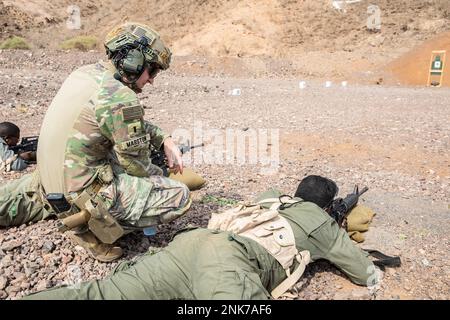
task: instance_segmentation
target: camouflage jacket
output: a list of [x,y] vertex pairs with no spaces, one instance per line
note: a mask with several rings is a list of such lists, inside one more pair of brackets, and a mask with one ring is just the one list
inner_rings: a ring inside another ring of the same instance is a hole
[[0,139],[0,173],[4,171],[8,172],[9,171],[13,170],[14,171],[19,171],[23,170],[27,167],[27,163],[21,158],[16,155],[15,155],[13,151],[9,149],[9,147],[5,141],[1,138]]
[[[96,64],[84,66],[74,71],[66,80],[56,95],[45,116],[41,131],[38,149],[38,166],[44,187],[49,192],[74,192],[83,189],[106,169],[113,167],[114,171],[121,170],[130,175],[146,177],[152,172],[149,147],[151,143],[156,148],[160,148],[166,136],[161,129],[143,119],[144,110],[139,101],[135,92],[114,78],[115,68],[109,63],[100,62]],[[52,179],[63,180],[62,188],[49,187]],[[63,172],[59,174],[51,169],[62,164]],[[51,159],[51,153],[56,160]]]

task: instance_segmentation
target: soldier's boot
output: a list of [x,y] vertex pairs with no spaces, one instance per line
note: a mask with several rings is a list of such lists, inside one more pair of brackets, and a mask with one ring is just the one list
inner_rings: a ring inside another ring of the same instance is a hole
[[66,233],[74,242],[81,246],[94,258],[102,262],[110,262],[121,257],[123,253],[121,248],[117,246],[110,244],[106,244],[97,239],[93,233],[89,230],[82,232],[78,232],[70,231]]

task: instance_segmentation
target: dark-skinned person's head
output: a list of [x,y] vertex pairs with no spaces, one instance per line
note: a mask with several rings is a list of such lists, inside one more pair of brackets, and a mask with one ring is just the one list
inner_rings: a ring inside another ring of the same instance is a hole
[[302,179],[299,184],[294,196],[302,199],[305,201],[312,202],[319,206],[320,208],[325,209],[330,206],[330,205],[333,200],[337,195],[339,190],[335,182],[330,179],[321,176],[315,175],[309,175]]
[[1,122],[0,125],[0,137],[5,141],[8,146],[15,146],[18,144],[20,137],[20,130],[18,126],[10,122]]

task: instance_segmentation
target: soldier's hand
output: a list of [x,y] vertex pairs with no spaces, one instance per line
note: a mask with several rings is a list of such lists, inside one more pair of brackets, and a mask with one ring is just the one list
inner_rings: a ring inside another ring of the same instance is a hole
[[183,172],[183,166],[182,155],[179,149],[173,141],[172,138],[169,137],[164,140],[164,152],[167,158],[167,164],[170,170],[171,171],[176,174],[179,172],[182,174]]
[[27,151],[29,152],[24,152],[20,153],[19,157],[26,161],[36,161],[36,152],[32,151]]

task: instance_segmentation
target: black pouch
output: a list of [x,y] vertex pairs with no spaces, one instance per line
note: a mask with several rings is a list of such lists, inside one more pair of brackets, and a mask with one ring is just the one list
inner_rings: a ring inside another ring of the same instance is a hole
[[56,213],[59,214],[67,212],[71,210],[71,204],[70,204],[62,193],[50,193],[46,195],[46,199]]

